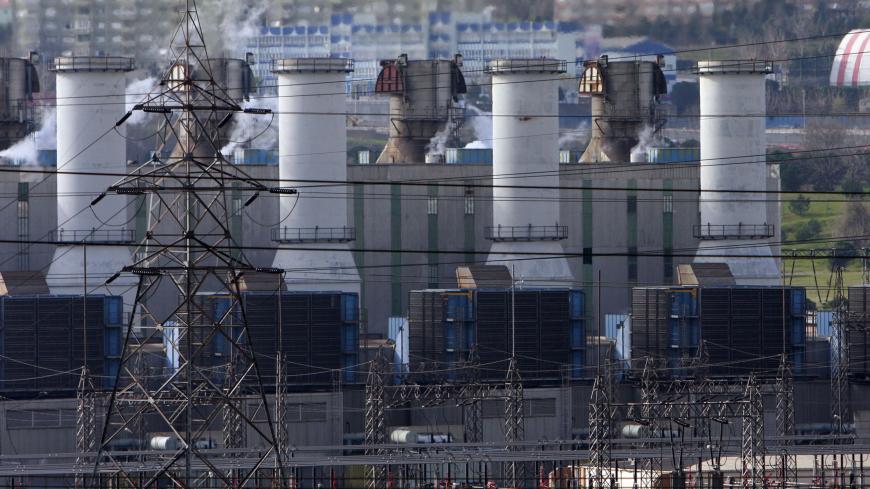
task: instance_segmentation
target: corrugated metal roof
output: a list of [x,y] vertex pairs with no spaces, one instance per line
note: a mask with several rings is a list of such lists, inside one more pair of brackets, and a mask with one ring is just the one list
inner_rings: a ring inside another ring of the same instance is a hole
[[837,49],[834,59],[830,76],[830,82],[831,86],[849,87],[866,86],[870,85],[870,56],[864,56],[870,48],[870,29],[858,29],[850,32],[843,38]]

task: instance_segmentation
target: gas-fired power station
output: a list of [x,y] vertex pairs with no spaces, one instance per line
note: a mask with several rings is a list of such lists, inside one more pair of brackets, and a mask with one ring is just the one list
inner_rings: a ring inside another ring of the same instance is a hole
[[449,130],[448,125],[462,118],[462,110],[459,104],[458,96],[466,93],[466,82],[461,71],[462,60],[460,55],[451,60],[410,60],[403,54],[395,60],[381,61],[382,68],[376,82],[375,93],[389,95],[389,138],[385,148],[377,160],[377,164],[414,163],[424,163],[433,138],[441,131]]
[[[606,55],[597,60],[585,62],[579,85],[579,94],[591,96],[591,140],[579,162],[584,163],[627,163],[632,160],[632,150],[637,147],[643,138],[651,141],[665,121],[658,107],[658,98],[667,92],[667,82],[658,62],[635,60],[609,61]],[[634,156],[634,160],[645,159],[645,152],[636,152],[643,157]]]

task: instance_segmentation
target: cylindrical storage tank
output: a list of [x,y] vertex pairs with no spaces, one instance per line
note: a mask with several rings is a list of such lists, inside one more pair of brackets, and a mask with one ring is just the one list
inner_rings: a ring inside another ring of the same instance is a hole
[[487,70],[492,76],[493,124],[493,224],[486,231],[486,237],[494,242],[489,260],[494,264],[509,264],[516,268],[516,279],[522,279],[531,285],[559,284],[568,287],[573,281],[566,259],[528,260],[511,261],[511,252],[526,252],[563,253],[561,240],[567,239],[568,228],[559,224],[559,151],[558,84],[560,76],[566,71],[565,61],[542,58],[531,59],[503,59],[491,61]]
[[[53,239],[60,243],[48,273],[47,280],[52,294],[79,294],[83,292],[82,276],[85,271],[83,243],[87,243],[87,273],[93,277],[89,285],[94,286],[131,264],[131,250],[118,244],[132,244],[133,231],[128,228],[129,219],[128,198],[111,193],[93,206],[91,202],[126,174],[126,145],[124,126],[115,127],[125,114],[126,73],[133,70],[133,59],[120,57],[58,57],[52,68],[56,74],[57,110],[57,228]],[[129,280],[114,281],[109,294],[131,296]]]
[[[345,78],[353,69],[353,60],[333,58],[277,59],[272,70],[278,75],[279,95],[279,173],[282,185],[296,186],[295,181],[346,182],[346,156],[347,152]],[[346,187],[340,183],[333,187],[322,187],[309,193],[302,187],[297,195],[281,195],[280,200],[280,225],[272,230],[272,240],[282,245],[275,258],[274,267],[287,270],[286,283],[290,290],[336,290],[359,293],[360,281],[352,255],[347,244],[355,239],[355,229],[348,223]],[[323,248],[323,252],[311,248]]]
[[[766,162],[766,113],[765,76],[772,72],[772,65],[763,61],[698,61],[698,73],[700,81],[700,182],[701,190],[699,202],[700,222],[695,228],[695,237],[701,241],[698,261],[726,261],[739,285],[777,285],[780,281],[778,262],[773,257],[768,243],[779,223],[767,223],[768,209],[767,197],[768,173]],[[730,247],[729,255],[744,255],[725,259],[702,257],[709,254],[720,254],[723,239],[731,244],[746,242],[748,246]]]

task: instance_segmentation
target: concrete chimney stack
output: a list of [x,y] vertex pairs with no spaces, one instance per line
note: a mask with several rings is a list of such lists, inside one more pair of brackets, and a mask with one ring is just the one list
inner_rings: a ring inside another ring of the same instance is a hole
[[[279,174],[283,186],[295,187],[294,180],[304,180],[344,182],[347,177],[346,154],[347,148],[345,82],[347,74],[353,71],[353,60],[333,58],[276,59],[273,70],[278,76],[279,92]],[[318,188],[318,195],[308,195],[303,185],[297,195],[280,195],[280,226],[272,230],[272,239],[283,247],[275,255],[274,267],[286,270],[286,284],[289,290],[328,290],[360,293],[360,279],[348,243],[355,240],[355,229],[348,224],[346,187],[340,183],[335,186]],[[324,198],[323,193],[334,193],[334,197]]]

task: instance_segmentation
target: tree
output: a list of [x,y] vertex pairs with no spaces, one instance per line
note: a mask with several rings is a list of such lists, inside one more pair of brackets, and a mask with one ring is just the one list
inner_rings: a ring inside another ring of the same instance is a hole
[[849,242],[856,248],[862,248],[866,246],[870,246],[870,213],[866,204],[862,201],[858,199],[851,199],[846,205],[837,230],[838,236]]
[[807,197],[801,194],[789,203],[789,207],[792,212],[800,216],[805,215],[808,211],[810,207],[810,201]]
[[810,219],[809,221],[798,226],[795,237],[799,241],[807,241],[818,237],[822,229],[821,223],[814,219]]

